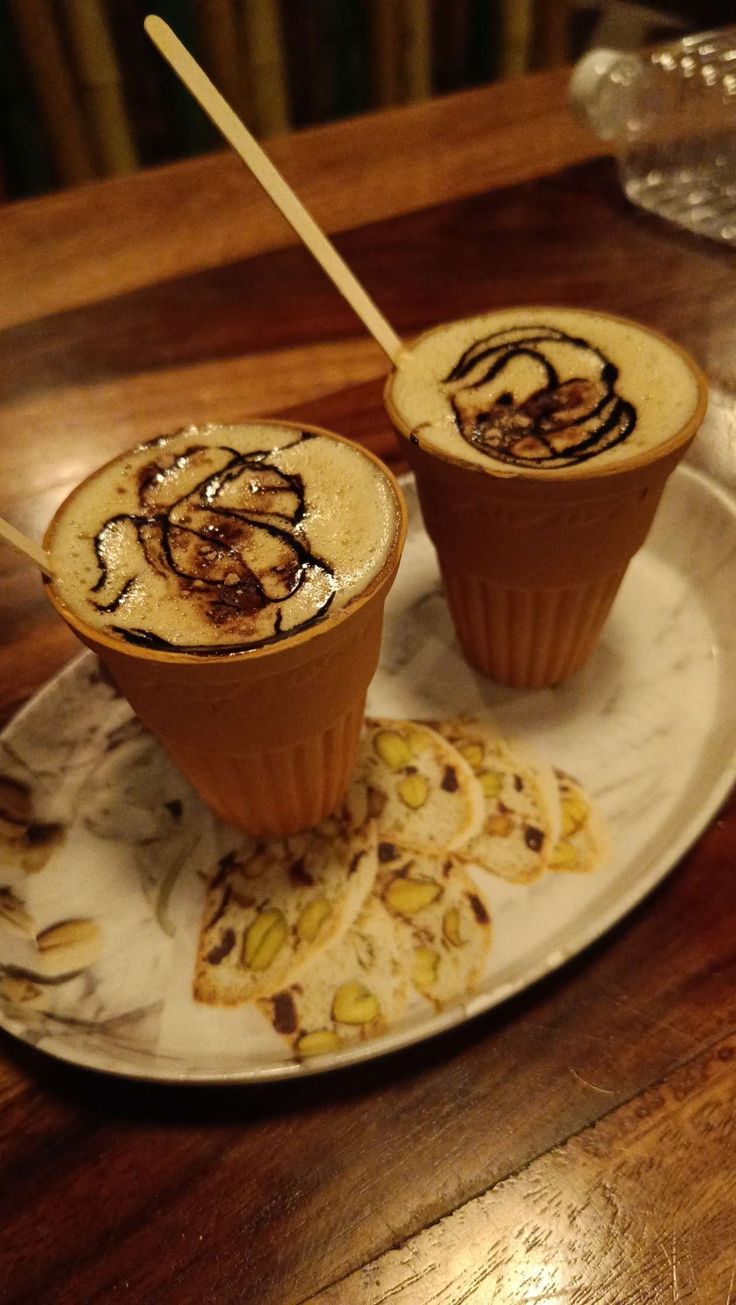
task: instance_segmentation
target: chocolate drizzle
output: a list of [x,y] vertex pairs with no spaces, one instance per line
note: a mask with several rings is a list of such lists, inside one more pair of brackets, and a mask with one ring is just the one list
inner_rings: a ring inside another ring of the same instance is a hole
[[[284,472],[270,460],[270,449],[243,453],[226,446],[193,444],[169,461],[161,450],[166,441],[156,440],[150,443],[151,460],[137,471],[138,512],[114,514],[104,522],[93,541],[99,574],[91,590],[97,610],[108,615],[120,611],[138,576],[121,573],[119,557],[138,548],[149,567],[174,584],[179,594],[199,607],[208,625],[218,631],[217,642],[202,644],[172,643],[150,628],[111,625],[111,629],[128,642],[159,650],[211,656],[251,650],[309,627],[325,617],[334,598],[334,571],[328,562],[314,553],[299,528],[305,516],[305,489],[300,474]],[[282,604],[295,595],[308,580],[326,579],[331,589],[307,618],[285,630]],[[252,639],[244,638],[254,617],[268,612],[271,632]],[[312,437],[310,432],[302,432],[286,449]]]
[[120,636],[127,642],[156,651],[185,653],[189,655],[208,656],[228,656],[235,653],[250,651],[278,642],[286,636],[311,627],[316,624],[326,616],[334,598],[333,592],[319,610],[310,617],[288,631],[279,631],[270,636],[248,642],[230,643],[223,645],[216,644],[186,645],[174,643],[140,627],[129,628],[115,625],[110,627],[114,633]]
[[[587,340],[541,324],[529,324],[494,333],[470,345],[444,380],[459,433],[470,445],[489,456],[517,466],[552,468],[577,465],[620,443],[636,428],[636,408],[614,391],[619,369]],[[526,359],[525,378],[530,370],[539,383],[530,387],[527,378],[521,383],[518,362]]]
[[[93,603],[97,610],[103,613],[114,613],[123,602],[135,583],[135,577],[130,577],[125,583],[119,593],[107,604]],[[98,587],[97,585],[93,589],[94,593]]]

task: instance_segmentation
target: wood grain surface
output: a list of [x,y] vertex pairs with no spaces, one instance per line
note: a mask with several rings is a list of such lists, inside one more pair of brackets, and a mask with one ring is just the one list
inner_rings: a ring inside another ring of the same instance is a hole
[[[179,1090],[131,1084],[57,1064],[4,1036],[0,1042],[0,1299],[4,1302],[216,1302],[444,1305],[571,1301],[574,1305],[736,1301],[733,1105],[736,1022],[736,903],[733,890],[736,808],[733,797],[690,854],[651,898],[598,944],[553,977],[496,1011],[418,1048],[331,1077],[253,1090]],[[69,487],[95,465],[132,442],[193,421],[279,414],[316,421],[360,439],[394,463],[397,455],[380,401],[385,367],[380,353],[226,155],[96,185],[0,211],[0,305],[0,511],[36,537]],[[727,404],[736,388],[736,283],[732,252],[681,234],[630,208],[620,194],[613,165],[566,116],[563,75],[556,73],[286,138],[272,150],[400,333],[409,337],[437,320],[507,303],[565,302],[622,311],[676,335],[705,365]],[[36,576],[7,550],[0,550],[0,718],[5,719],[77,650],[72,637],[46,608]]]
[[[174,164],[158,170],[65,191],[38,201],[22,202],[3,212],[3,278],[9,294],[3,301],[2,316],[8,323],[27,320],[192,272],[294,243],[295,237],[271,207],[241,163],[230,153]],[[508,87],[502,84],[270,140],[267,152],[316,218],[330,233],[530,177],[601,153],[600,142],[573,122],[563,104],[567,75],[556,70]]]
[[[654,1302],[710,1301],[729,1304],[736,1291],[736,1131],[734,1127],[733,1065],[736,1039],[728,1038],[655,1087],[413,1239],[311,1299],[313,1305],[448,1305],[487,1305],[490,1300],[527,1301],[575,1300],[576,1305],[618,1305],[627,1300]],[[642,1283],[641,1295],[632,1294],[632,1267]],[[720,1170],[725,1156],[730,1160],[725,1174]],[[695,1153],[697,1164],[682,1163]]]

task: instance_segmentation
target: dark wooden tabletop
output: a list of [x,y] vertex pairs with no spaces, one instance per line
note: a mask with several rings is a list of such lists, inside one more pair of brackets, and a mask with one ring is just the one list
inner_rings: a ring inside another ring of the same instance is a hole
[[[600,1305],[736,1301],[736,807],[733,798],[660,888],[602,941],[547,980],[496,1011],[436,1040],[347,1072],[258,1089],[175,1089],[128,1083],[58,1064],[1,1035],[0,1047],[0,1298],[3,1302],[202,1301],[337,1305],[518,1305],[528,1301]],[[0,209],[0,512],[36,537],[70,486],[106,457],[136,441],[190,422],[287,413],[350,433],[392,461],[396,454],[381,405],[383,358],[234,158],[224,154]],[[726,417],[736,386],[736,276],[732,251],[679,233],[626,205],[612,163],[566,113],[564,74],[557,72],[274,141],[272,155],[328,230],[400,334],[408,336],[440,320],[512,302],[562,302],[621,311],[673,334],[702,361],[718,390]],[[0,719],[5,720],[78,649],[45,605],[34,573],[6,549],[0,551]]]

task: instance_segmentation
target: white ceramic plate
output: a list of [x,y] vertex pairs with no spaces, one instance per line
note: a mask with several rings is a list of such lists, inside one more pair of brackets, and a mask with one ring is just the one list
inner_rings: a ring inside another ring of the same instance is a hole
[[[700,472],[682,465],[671,480],[651,536],[630,568],[595,657],[584,671],[554,691],[504,691],[473,673],[459,655],[439,584],[435,557],[422,527],[411,482],[407,486],[412,522],[400,574],[388,601],[382,663],[368,697],[370,714],[399,717],[490,716],[583,781],[608,822],[613,847],[609,862],[591,875],[547,874],[527,887],[474,873],[493,918],[493,940],[486,975],[471,997],[440,1012],[415,1005],[387,1034],[322,1057],[298,1061],[254,1006],[226,1010],[197,1005],[192,998],[192,972],[203,901],[202,879],[221,853],[223,832],[137,726],[88,653],[65,669],[14,720],[0,741],[0,773],[24,782],[32,792],[36,825],[25,845],[0,838],[0,885],[24,903],[37,931],[68,919],[94,919],[101,930],[101,953],[74,976],[45,985],[36,1001],[0,1000],[0,1024],[9,1033],[61,1059],[118,1074],[162,1081],[227,1083],[287,1078],[356,1062],[416,1042],[489,1009],[563,963],[611,927],[666,875],[718,810],[736,776],[736,631],[732,617],[736,578],[736,506],[731,498]],[[0,930],[0,971],[13,975],[27,966],[28,942],[8,927]]]

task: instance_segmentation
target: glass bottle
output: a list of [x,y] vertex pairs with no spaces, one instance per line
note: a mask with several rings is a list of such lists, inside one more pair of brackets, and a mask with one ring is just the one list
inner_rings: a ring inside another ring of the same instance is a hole
[[570,90],[575,113],[602,138],[614,142],[622,185],[631,202],[705,236],[736,244],[736,27],[730,27],[637,52],[592,50],[579,61],[573,73]]

